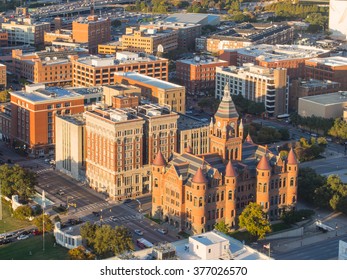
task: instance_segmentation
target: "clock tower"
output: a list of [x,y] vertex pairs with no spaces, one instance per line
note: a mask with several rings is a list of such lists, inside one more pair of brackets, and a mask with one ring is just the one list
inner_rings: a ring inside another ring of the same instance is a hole
[[211,121],[210,128],[210,153],[218,153],[225,161],[230,160],[241,160],[242,156],[242,149],[243,127],[242,120],[239,125],[238,120],[239,116],[237,112],[234,104],[230,95],[229,83],[226,83],[224,90],[224,95],[216,113]]

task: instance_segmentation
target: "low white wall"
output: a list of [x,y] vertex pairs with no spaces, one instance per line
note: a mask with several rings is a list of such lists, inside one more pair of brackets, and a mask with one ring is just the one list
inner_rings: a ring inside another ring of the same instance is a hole
[[265,240],[270,240],[283,238],[298,237],[299,237],[303,235],[303,227],[299,227],[301,228],[292,229],[281,231],[277,233],[271,234],[265,237]]

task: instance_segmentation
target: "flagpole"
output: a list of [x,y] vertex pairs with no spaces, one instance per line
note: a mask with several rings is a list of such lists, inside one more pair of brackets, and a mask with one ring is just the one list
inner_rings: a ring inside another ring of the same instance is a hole
[[271,243],[269,241],[269,259],[271,256],[270,257],[271,252]]

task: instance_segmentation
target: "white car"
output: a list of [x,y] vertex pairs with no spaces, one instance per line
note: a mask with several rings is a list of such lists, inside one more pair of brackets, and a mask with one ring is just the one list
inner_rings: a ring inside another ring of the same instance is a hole
[[144,233],[140,230],[139,229],[135,229],[134,232],[138,235],[142,236],[143,234]]
[[17,237],[17,240],[24,240],[29,238],[29,235],[21,235]]

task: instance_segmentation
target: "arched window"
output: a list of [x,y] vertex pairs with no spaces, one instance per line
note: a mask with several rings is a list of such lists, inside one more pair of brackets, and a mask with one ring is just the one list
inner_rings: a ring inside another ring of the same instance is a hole
[[286,198],[286,194],[283,194],[282,201],[283,205],[285,202]]
[[199,207],[202,207],[202,197],[200,197],[199,200]]
[[296,201],[296,197],[294,195],[292,198],[292,203],[295,203]]
[[267,183],[264,183],[263,190],[263,192],[267,192]]
[[228,200],[232,200],[232,192],[231,189],[228,193]]
[[259,183],[258,186],[258,192],[261,192],[262,190],[262,183]]
[[192,205],[197,206],[197,197],[194,197],[194,204]]
[[294,186],[294,178],[292,176],[290,179],[290,186]]
[[224,199],[224,191],[222,191],[221,194],[221,201],[225,200]]

